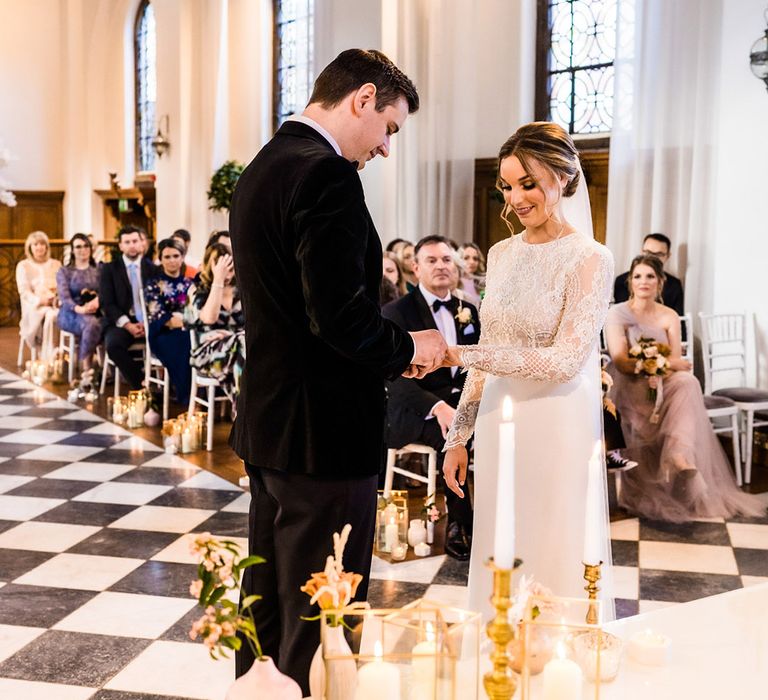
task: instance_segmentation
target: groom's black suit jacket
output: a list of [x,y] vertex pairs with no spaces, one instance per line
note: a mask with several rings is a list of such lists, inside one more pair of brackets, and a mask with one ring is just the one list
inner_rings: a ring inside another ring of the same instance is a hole
[[[115,325],[120,316],[127,315],[135,322],[135,317],[131,312],[133,308],[133,296],[132,289],[122,254],[116,251],[112,261],[102,266],[100,272],[100,308],[103,314],[102,323],[105,326]],[[142,284],[146,283],[158,275],[158,269],[147,257],[142,257],[140,261]]]
[[382,247],[367,209],[356,165],[339,156],[320,134],[303,123],[286,122],[243,172],[236,187],[230,212],[230,228],[237,283],[240,290],[245,318],[246,365],[240,384],[237,417],[230,438],[230,444],[244,461],[257,467],[321,476],[354,477],[376,475],[381,464],[385,418],[385,379],[399,376],[410,364],[414,349],[411,337],[394,323],[381,317],[378,298],[382,269]]
[[[437,402],[443,401],[456,408],[467,375],[460,370],[453,374],[449,368],[441,368],[418,380],[411,380],[399,377],[388,383],[389,399],[387,413],[388,419],[387,446],[398,448],[412,442],[418,442],[425,417]],[[391,320],[407,331],[418,331],[437,328],[434,316],[420,290],[417,286],[413,291],[383,307],[382,315]],[[480,324],[477,310],[472,304],[461,302],[472,313],[472,322],[462,326],[454,316],[458,345],[478,344],[480,335]]]

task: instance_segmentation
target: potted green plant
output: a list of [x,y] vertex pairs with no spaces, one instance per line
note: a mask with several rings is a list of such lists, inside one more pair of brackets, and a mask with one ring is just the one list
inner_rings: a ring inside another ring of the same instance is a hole
[[207,193],[209,204],[209,209],[216,211],[229,211],[234,190],[238,179],[245,168],[244,164],[234,160],[229,160],[224,163],[212,176],[209,189]]

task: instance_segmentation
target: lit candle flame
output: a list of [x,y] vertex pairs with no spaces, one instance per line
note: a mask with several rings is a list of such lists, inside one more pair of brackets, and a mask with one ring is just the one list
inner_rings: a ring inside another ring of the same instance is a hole
[[431,642],[435,642],[435,634],[433,624],[427,620],[425,632],[426,641]]
[[376,640],[374,647],[374,655],[378,661],[383,657],[383,648],[382,644],[380,640]]
[[505,422],[511,422],[513,419],[513,402],[511,396],[505,396],[503,401],[502,412],[502,420]]
[[560,659],[566,659],[566,651],[565,646],[562,640],[558,642],[556,650],[557,658]]

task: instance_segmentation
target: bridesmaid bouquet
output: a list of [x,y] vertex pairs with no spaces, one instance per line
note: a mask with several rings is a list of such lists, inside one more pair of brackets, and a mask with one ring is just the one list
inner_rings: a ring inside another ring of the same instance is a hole
[[659,410],[662,399],[662,379],[669,374],[669,362],[667,358],[671,355],[671,349],[667,344],[661,343],[652,338],[641,337],[629,350],[629,356],[635,360],[635,374],[647,377],[649,386],[647,394],[649,400],[655,403],[654,410],[649,421],[656,424],[659,419]]

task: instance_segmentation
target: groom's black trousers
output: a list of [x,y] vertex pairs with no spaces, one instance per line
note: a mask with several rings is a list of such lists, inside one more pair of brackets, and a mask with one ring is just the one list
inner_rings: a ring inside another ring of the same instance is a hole
[[[343,557],[344,570],[364,575],[355,600],[365,600],[367,596],[375,527],[377,475],[359,478],[331,478],[281,472],[245,464],[250,480],[251,500],[249,518],[249,553],[263,556],[268,562],[247,569],[243,578],[244,593],[264,596],[252,607],[263,652],[272,657],[280,670],[298,682],[305,696],[309,695],[308,674],[311,661],[320,641],[320,623],[300,620],[302,616],[311,617],[318,615],[319,609],[300,588],[314,573],[324,571],[327,556],[333,553],[332,535],[349,522],[353,527]],[[253,662],[253,654],[245,642],[236,659],[236,672],[238,676],[246,672]]]

